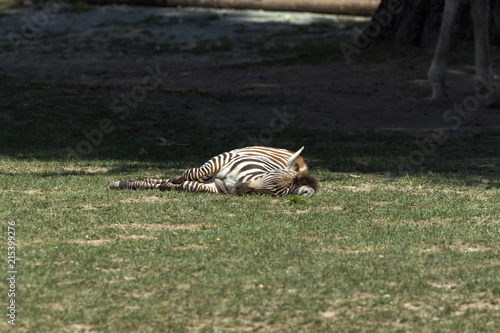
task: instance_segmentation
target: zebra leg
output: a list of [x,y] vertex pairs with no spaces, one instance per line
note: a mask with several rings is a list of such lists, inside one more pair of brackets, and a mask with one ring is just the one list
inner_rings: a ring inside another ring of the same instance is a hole
[[159,188],[162,185],[169,182],[169,180],[161,179],[157,179],[147,178],[141,181],[128,180],[130,181],[122,181],[112,182],[109,186],[110,189],[126,189],[139,190]]
[[431,64],[427,74],[432,88],[432,93],[431,102],[436,105],[447,104],[449,100],[446,89],[446,79],[447,61],[453,25],[457,13],[458,7],[461,1],[457,0],[446,0],[438,41]]
[[195,168],[189,169],[184,172],[182,176],[177,176],[173,178],[170,182],[174,184],[181,184],[187,181],[206,181],[209,179],[223,167],[233,158],[237,155],[233,153],[224,153],[216,156],[211,159],[205,163],[199,168]]
[[475,47],[475,66],[476,94],[477,97],[486,99],[485,106],[488,108],[500,109],[500,94],[493,84],[493,78],[494,74],[492,68],[490,58],[490,46],[488,32],[488,0],[470,0],[471,10],[471,14],[473,22]]
[[166,182],[160,185],[159,188],[162,191],[168,191],[173,190],[190,192],[201,193],[221,193],[215,183],[201,183],[194,181],[185,181],[179,184],[175,184],[172,182]]

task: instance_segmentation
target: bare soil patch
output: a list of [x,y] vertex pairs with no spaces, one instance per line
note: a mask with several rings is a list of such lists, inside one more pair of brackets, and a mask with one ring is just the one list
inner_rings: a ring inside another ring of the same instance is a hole
[[166,230],[173,231],[180,230],[197,231],[207,227],[207,225],[203,224],[187,224],[167,225],[163,224],[143,223],[133,223],[131,224],[108,224],[100,226],[100,228],[109,228],[126,229],[137,228],[149,230]]
[[191,245],[181,246],[175,246],[171,248],[174,250],[184,250],[201,249],[207,249],[210,247],[207,245],[203,245],[193,244],[189,244]]
[[155,202],[172,201],[176,201],[180,200],[176,198],[172,198],[164,197],[156,195],[151,195],[153,196],[143,196],[136,198],[124,198],[119,200],[126,203],[150,202]]
[[95,246],[100,246],[108,243],[112,241],[113,240],[107,239],[99,239],[97,240],[68,240],[69,243],[80,244],[90,245]]
[[[86,240],[81,239],[83,240],[78,239],[80,240],[68,240],[69,243],[79,244],[83,244],[95,246],[99,246],[107,244],[115,240],[116,239],[108,239]],[[119,235],[118,234],[117,239],[124,239],[141,240],[139,239],[150,240],[155,239],[157,238],[152,236],[146,235],[137,235],[133,234],[131,235]]]
[[468,311],[488,310],[499,311],[500,309],[500,302],[496,301],[491,301],[475,300],[475,301],[465,304],[463,304],[459,306],[457,311],[454,312],[454,315],[458,316],[463,314]]
[[323,252],[348,253],[346,254],[358,254],[372,252],[374,251],[374,248],[369,246],[364,248],[354,249],[341,248],[339,247],[327,246],[329,247],[324,247],[318,248],[318,251]]

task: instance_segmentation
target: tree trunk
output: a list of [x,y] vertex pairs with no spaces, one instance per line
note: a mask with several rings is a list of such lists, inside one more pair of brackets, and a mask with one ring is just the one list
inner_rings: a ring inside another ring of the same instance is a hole
[[[378,24],[381,29],[378,34],[372,33],[372,42],[377,43],[385,41],[395,42],[402,45],[413,45],[427,47],[435,47],[438,38],[444,6],[444,0],[382,0],[370,23],[365,30],[365,34],[371,32],[366,30],[370,28],[374,31],[373,25]],[[453,40],[473,40],[473,32],[469,1],[463,0],[459,8],[453,31]],[[490,44],[500,44],[500,1],[496,0],[489,0],[489,20]]]

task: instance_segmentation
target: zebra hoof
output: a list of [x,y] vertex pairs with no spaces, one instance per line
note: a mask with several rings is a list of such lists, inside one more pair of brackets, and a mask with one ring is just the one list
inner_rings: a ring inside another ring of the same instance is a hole
[[118,181],[110,183],[109,188],[112,189],[122,189],[126,188],[127,182],[123,181]]
[[485,107],[488,109],[500,109],[500,100],[494,100],[492,101],[488,101],[485,103]]
[[445,108],[443,109],[449,108],[453,106],[453,101],[446,96],[441,96],[431,100],[430,104],[432,107],[439,108]]
[[168,182],[163,184],[159,186],[158,185],[158,189],[161,191],[170,191],[171,188],[167,185],[169,184]]
[[180,184],[184,182],[183,176],[177,176],[170,180],[171,183],[176,184]]

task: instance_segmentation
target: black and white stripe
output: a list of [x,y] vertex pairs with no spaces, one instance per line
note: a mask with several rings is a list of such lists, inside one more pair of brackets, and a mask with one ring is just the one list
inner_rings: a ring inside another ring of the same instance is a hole
[[251,193],[269,194],[279,196],[296,193],[305,196],[312,196],[317,190],[317,183],[311,176],[307,175],[307,167],[301,156],[302,148],[295,153],[283,149],[255,146],[235,150],[215,156],[200,167],[187,170],[180,176],[166,180],[149,178],[141,181],[114,182],[110,184],[110,189],[147,189],[158,188],[162,190],[179,190],[183,191],[238,194]]

